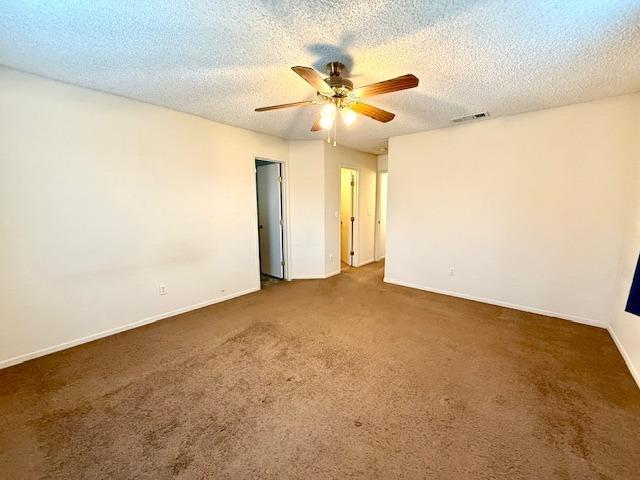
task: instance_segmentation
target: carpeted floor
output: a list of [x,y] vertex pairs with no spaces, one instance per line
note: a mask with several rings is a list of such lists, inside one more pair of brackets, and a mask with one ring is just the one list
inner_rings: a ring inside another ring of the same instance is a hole
[[381,283],[382,264],[374,264],[325,280],[275,283],[262,291],[0,371],[0,478],[118,479],[211,478],[234,479],[262,478],[553,479],[638,479],[640,472],[640,392],[606,331],[569,322]]

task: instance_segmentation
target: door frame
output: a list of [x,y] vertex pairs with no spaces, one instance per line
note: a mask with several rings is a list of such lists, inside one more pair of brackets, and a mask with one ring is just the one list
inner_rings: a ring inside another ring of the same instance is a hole
[[[383,255],[379,255],[380,244],[380,226],[381,194],[380,196],[381,188],[381,179],[383,174],[387,174],[387,181],[386,194],[388,199],[388,188],[389,179],[388,170],[377,171],[376,178],[376,207],[374,247],[374,261],[380,261],[386,257],[386,236],[385,239],[385,251]],[[386,223],[386,214],[385,216],[385,225]],[[388,202],[387,204],[387,211],[388,209]]]
[[[360,198],[360,168],[359,166],[347,163],[340,163],[338,172],[340,185],[339,192],[339,206],[341,203],[341,196],[342,192],[341,183],[341,171],[343,168],[355,171],[354,190],[354,203],[353,208],[354,212],[353,233],[352,251],[354,251],[354,254],[352,258],[352,267],[357,267],[359,264],[359,236],[360,214],[359,210]],[[342,233],[340,228],[338,228],[338,244],[341,248]],[[341,261],[341,251],[338,259]]]
[[289,227],[290,223],[289,212],[289,188],[287,164],[286,162],[265,157],[255,156],[253,160],[252,168],[253,172],[254,206],[255,243],[255,256],[257,268],[257,281],[260,286],[260,255],[258,221],[259,221],[258,214],[257,193],[256,160],[269,162],[279,164],[282,178],[281,186],[282,220],[283,234],[282,238],[283,244],[283,260],[285,264],[283,270],[284,280],[291,281],[290,248],[290,231]]

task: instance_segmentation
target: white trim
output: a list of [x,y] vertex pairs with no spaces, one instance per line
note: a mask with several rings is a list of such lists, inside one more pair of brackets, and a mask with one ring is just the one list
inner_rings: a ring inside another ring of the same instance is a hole
[[632,362],[631,358],[625,349],[615,333],[612,326],[610,324],[607,329],[616,346],[620,352],[631,374],[640,389],[640,374]]
[[340,269],[335,271],[331,272],[324,275],[310,275],[296,276],[292,277],[292,280],[304,280],[325,279],[339,274],[341,273]]
[[384,282],[421,290],[465,299],[513,309],[557,318],[605,329],[609,326],[604,322],[575,315],[563,314],[533,307],[523,306],[497,300],[489,299],[461,293],[432,288],[422,286],[400,281],[385,277],[383,280]]
[[376,261],[372,258],[368,260],[362,262],[355,266],[357,267],[361,267],[368,264],[373,263]]
[[259,286],[221,297],[153,316],[121,326],[73,340],[25,354],[4,360],[0,361],[0,369],[6,368],[29,360],[89,342],[148,324],[184,313],[201,308],[260,290]]

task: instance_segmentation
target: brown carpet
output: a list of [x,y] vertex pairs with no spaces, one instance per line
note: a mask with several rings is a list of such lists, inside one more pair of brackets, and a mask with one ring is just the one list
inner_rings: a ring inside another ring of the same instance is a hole
[[637,479],[640,472],[640,392],[606,331],[569,322],[381,283],[382,264],[373,264],[326,280],[277,283],[260,292],[166,320],[0,371],[0,478],[120,479],[379,478],[485,479]]

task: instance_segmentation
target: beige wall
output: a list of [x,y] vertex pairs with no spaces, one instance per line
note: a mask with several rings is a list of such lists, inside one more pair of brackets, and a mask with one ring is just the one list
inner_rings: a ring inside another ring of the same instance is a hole
[[[0,68],[0,366],[142,323],[201,305],[259,289],[257,245],[254,156],[287,161],[288,145],[283,140],[207,121],[193,116]],[[158,285],[167,284],[168,295],[159,296]]]
[[325,243],[324,224],[325,220],[324,151],[323,141],[290,141],[289,146],[289,174],[291,241],[292,248],[291,261],[292,278],[322,278],[326,276],[325,267]]
[[383,154],[385,155],[379,155],[377,158],[377,168],[378,172],[386,172],[388,169],[388,154]]
[[519,308],[603,326],[611,322],[618,293],[618,267],[631,201],[628,194],[631,189],[629,172],[638,161],[640,95],[636,94],[394,138],[390,139],[387,250],[385,277],[387,281]]
[[340,201],[340,170],[339,157],[336,149],[342,147],[333,147],[323,141],[322,143],[324,151],[324,175],[323,179],[325,188],[324,206],[325,220],[324,226],[325,258],[325,271],[327,276],[340,273],[340,227],[339,223]]

